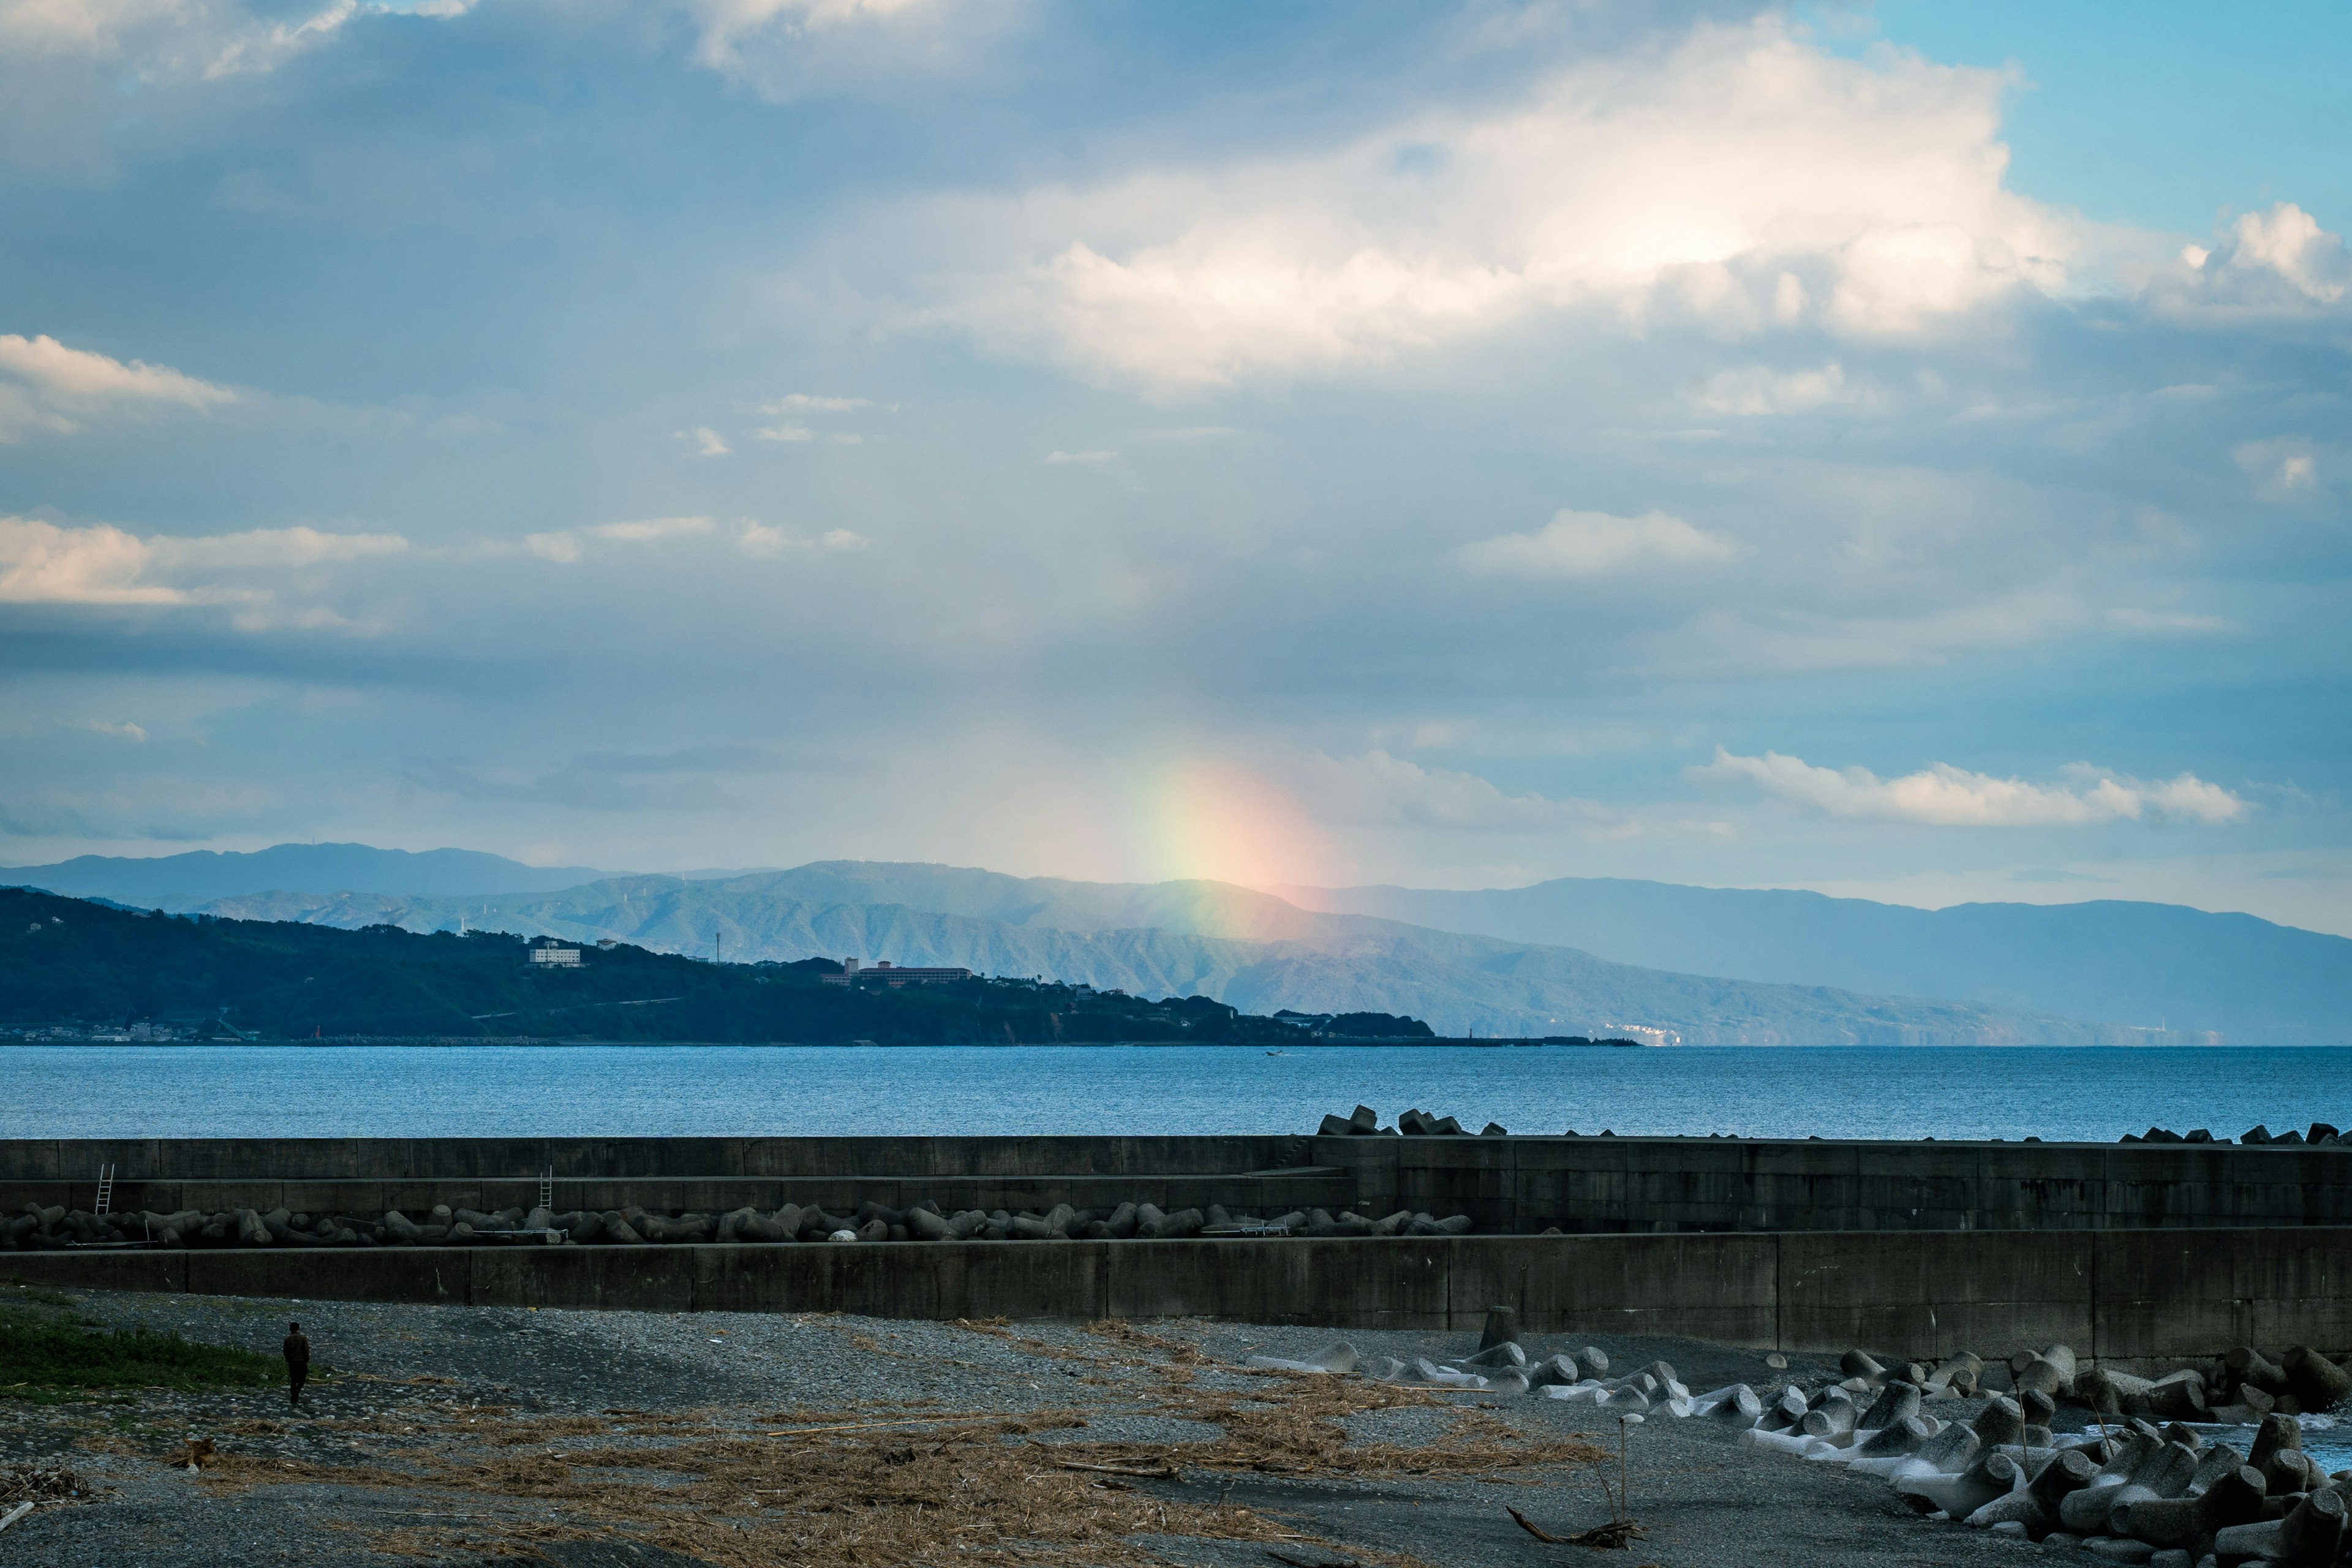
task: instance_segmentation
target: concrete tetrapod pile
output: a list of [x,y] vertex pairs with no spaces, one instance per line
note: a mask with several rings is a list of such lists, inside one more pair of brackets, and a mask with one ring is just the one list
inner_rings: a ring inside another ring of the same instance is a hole
[[[2352,1469],[2329,1475],[2302,1451],[2302,1427],[2293,1413],[2268,1407],[2247,1453],[2207,1438],[2188,1423],[2243,1420],[2253,1404],[2209,1405],[2204,1373],[2191,1369],[2153,1380],[2083,1367],[2063,1344],[2011,1358],[2009,1394],[1986,1388],[1987,1363],[1967,1352],[1935,1364],[1885,1364],[1857,1350],[1842,1358],[1842,1378],[1759,1392],[1746,1384],[1694,1394],[1664,1360],[1611,1378],[1609,1358],[1596,1347],[1532,1360],[1521,1346],[1510,1309],[1492,1309],[1478,1351],[1444,1362],[1363,1356],[1343,1340],[1305,1358],[1249,1357],[1253,1368],[1426,1384],[1481,1393],[1585,1402],[1630,1415],[1721,1421],[1740,1430],[1743,1442],[1883,1479],[1922,1514],[2049,1545],[2082,1547],[2096,1561],[2182,1568],[2282,1563],[2296,1568],[2352,1568]],[[2273,1404],[2321,1409],[2352,1394],[2352,1381],[2328,1359],[2301,1346],[2274,1363],[2246,1346],[2224,1356],[2217,1384],[2238,1394],[2276,1382]],[[2089,1410],[2093,1429],[2061,1435],[2051,1427],[2062,1402]]]
[[[2235,1142],[2246,1146],[2336,1146],[2352,1143],[2352,1134],[2341,1131],[2332,1124],[2315,1121],[2305,1133],[2292,1130],[2274,1136],[2261,1123],[2241,1134]],[[2182,1133],[2152,1125],[2144,1134],[2124,1133],[2119,1142],[2182,1143],[2230,1143],[2233,1141],[2225,1137],[2217,1139],[2208,1129],[2197,1129]]]
[[[2152,1126],[2144,1133],[2124,1133],[2119,1143],[2181,1143],[2283,1147],[2305,1146],[2352,1146],[2352,1131],[2343,1131],[2325,1121],[2312,1123],[2307,1132],[2290,1131],[2274,1136],[2260,1123],[2233,1141],[2200,1128],[2183,1133]],[[1318,1136],[1469,1136],[1468,1131],[1454,1116],[1433,1117],[1415,1108],[1401,1113],[1393,1125],[1383,1125],[1374,1109],[1359,1103],[1349,1116],[1325,1115],[1318,1129]],[[1477,1135],[1487,1137],[1508,1136],[1507,1129],[1490,1121]],[[1577,1136],[1571,1129],[1563,1135]],[[1601,1136],[1612,1135],[1605,1129]]]
[[1610,1378],[1610,1358],[1597,1346],[1532,1360],[1520,1343],[1515,1311],[1507,1307],[1490,1308],[1479,1347],[1475,1352],[1444,1361],[1361,1356],[1350,1343],[1341,1340],[1306,1358],[1250,1357],[1248,1366],[1297,1373],[1361,1375],[1381,1382],[1425,1384],[1466,1391],[1589,1402],[1629,1415],[1662,1413],[1679,1418],[1706,1416],[1751,1426],[1764,1415],[1765,1402],[1744,1383],[1696,1394],[1683,1384],[1672,1364],[1662,1360]]
[[[2276,1394],[2247,1453],[2206,1438],[2189,1423],[2242,1421],[2253,1406],[2209,1405],[2205,1374],[2191,1368],[2153,1380],[2080,1367],[2069,1346],[2011,1358],[2010,1394],[1994,1395],[1972,1419],[1938,1420],[1929,1407],[1937,1401],[1983,1394],[1984,1363],[1966,1352],[1929,1369],[1913,1363],[1888,1368],[1858,1350],[1843,1358],[1843,1380],[1780,1391],[1743,1440],[1884,1479],[1921,1513],[2048,1544],[2081,1546],[2100,1561],[2177,1568],[2272,1562],[2329,1568],[2347,1561],[2346,1505],[2352,1500],[2352,1470],[2328,1475],[2301,1451],[2301,1425],[2277,1403],[2321,1409],[2352,1391],[2352,1381],[2325,1357],[2301,1347],[2288,1355],[2299,1376],[2241,1346],[2222,1361],[2247,1363],[2303,1393]],[[2086,1407],[2096,1424],[2082,1433],[2053,1433],[2051,1424],[2062,1403]]]
[[1263,1218],[1214,1205],[1167,1213],[1149,1202],[1095,1211],[1059,1205],[1046,1210],[947,1211],[928,1198],[904,1210],[868,1201],[844,1214],[791,1203],[769,1212],[747,1205],[727,1213],[651,1212],[636,1206],[600,1212],[510,1208],[493,1213],[439,1205],[415,1216],[397,1209],[370,1216],[252,1211],[95,1214],[33,1205],[0,1225],[0,1250],[138,1247],[217,1247],[743,1243],[1211,1238],[1233,1236],[1362,1237],[1463,1235],[1473,1229],[1466,1215],[1444,1217],[1402,1210],[1380,1218],[1314,1208]]
[[[1467,1131],[1454,1116],[1436,1117],[1414,1108],[1401,1113],[1393,1126],[1382,1125],[1374,1109],[1359,1103],[1349,1116],[1325,1115],[1318,1128],[1318,1136],[1468,1136]],[[1508,1137],[1507,1128],[1490,1121],[1476,1136]]]

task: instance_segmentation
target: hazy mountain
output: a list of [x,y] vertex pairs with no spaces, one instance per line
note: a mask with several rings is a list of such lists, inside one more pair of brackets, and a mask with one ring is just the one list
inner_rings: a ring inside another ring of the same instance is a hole
[[1308,912],[1265,893],[1209,882],[1121,885],[1027,879],[941,867],[837,862],[730,879],[616,878],[553,892],[444,900],[277,894],[214,902],[209,913],[356,927],[383,921],[419,931],[469,926],[593,941],[607,936],[653,948],[742,960],[827,956],[964,965],[983,973],[1051,977],[1147,994],[1204,994],[1252,1012],[1377,1010],[1413,1015],[1447,1035],[1614,1034],[1643,1028],[1670,1031],[1688,1043],[2135,1043],[2147,1037],[2132,1031],[1975,1004],[1864,995],[1830,988],[1718,980],[1612,963],[1573,950],[1423,929],[1375,918]]
[[2254,917],[2151,903],[2104,900],[2059,905],[1975,904],[1929,910],[1801,891],[1722,889],[1603,879],[1567,879],[1516,889],[1452,892],[1387,887],[1281,889],[1298,905],[1517,942],[1571,946],[1621,963],[1769,982],[1805,982],[1871,993],[1966,997],[2000,1007],[2189,1032],[2220,1031],[2234,1043],[2343,1044],[2352,1041],[2352,940],[2275,924]]
[[52,865],[0,868],[0,885],[24,885],[73,897],[100,897],[133,906],[179,910],[210,900],[285,889],[429,897],[557,889],[610,874],[589,868],[535,868],[493,854],[450,848],[419,852],[381,849],[360,844],[279,845],[255,852],[197,851],[157,858],[81,857]]

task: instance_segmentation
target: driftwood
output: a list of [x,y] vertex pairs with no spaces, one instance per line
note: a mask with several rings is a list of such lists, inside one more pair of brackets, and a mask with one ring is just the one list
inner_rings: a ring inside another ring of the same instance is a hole
[[1646,1537],[1644,1526],[1632,1520],[1619,1520],[1611,1521],[1567,1538],[1567,1543],[1595,1549],[1609,1550],[1624,1549],[1633,1540]]
[[1565,1543],[1567,1539],[1552,1535],[1535,1524],[1515,1508],[1506,1505],[1506,1510],[1521,1528],[1540,1541],[1549,1543]]

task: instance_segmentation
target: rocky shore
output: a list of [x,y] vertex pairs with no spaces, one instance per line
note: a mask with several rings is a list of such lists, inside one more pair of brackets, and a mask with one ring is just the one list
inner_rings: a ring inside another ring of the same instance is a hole
[[[1310,1329],[1202,1323],[931,1324],[829,1316],[669,1315],[78,1294],[58,1310],[273,1352],[289,1318],[301,1321],[318,1356],[303,1411],[289,1412],[283,1392],[121,1394],[103,1403],[0,1406],[0,1471],[70,1472],[76,1482],[0,1536],[0,1559],[35,1568],[331,1563],[354,1568],[547,1562],[572,1568],[680,1568],[692,1563],[990,1564],[990,1568],[1307,1568],[1378,1563],[1399,1568],[1556,1568],[1586,1563],[1668,1568],[1878,1568],[1900,1563],[2016,1564],[2016,1545],[1987,1532],[1927,1522],[1886,1488],[1834,1468],[1742,1452],[1728,1423],[1697,1419],[1624,1426],[1617,1405],[1251,1365],[1314,1357],[1330,1337]],[[1764,1398],[1841,1376],[1835,1364],[1685,1341],[1597,1334],[1514,1341],[1532,1365],[1562,1354],[1625,1371],[1666,1363],[1700,1387],[1747,1384]],[[1373,1331],[1353,1337],[1362,1358],[1437,1365],[1472,1355],[1477,1335]],[[1511,1517],[1563,1539],[1612,1522],[1598,1477],[1616,1485],[1623,1436],[1627,1513],[1642,1530],[1625,1552],[1546,1543]],[[1968,1417],[1984,1402],[1958,1397],[1943,1409]]]
[[[2147,1379],[2086,1363],[2063,1343],[2013,1355],[1999,1369],[1967,1351],[1935,1363],[1885,1363],[1860,1349],[1846,1352],[1834,1374],[1788,1376],[1761,1392],[1745,1381],[1697,1394],[1664,1358],[1612,1378],[1609,1353],[1594,1345],[1533,1357],[1521,1343],[1512,1312],[1494,1308],[1478,1350],[1444,1361],[1366,1355],[1341,1341],[1302,1358],[1254,1357],[1259,1368],[1589,1405],[1629,1426],[1662,1418],[1711,1424],[1738,1433],[1742,1444],[1878,1480],[1916,1513],[2008,1539],[2082,1550],[2098,1561],[2164,1568],[2232,1568],[2242,1563],[2335,1568],[2352,1555],[2352,1468],[2331,1470],[2303,1451],[2302,1413],[2340,1412],[2352,1396],[2352,1374],[2313,1348],[2294,1345],[2274,1361],[2252,1346],[2235,1346],[2212,1363]],[[2217,1433],[2222,1427],[2252,1431],[2244,1449]]]

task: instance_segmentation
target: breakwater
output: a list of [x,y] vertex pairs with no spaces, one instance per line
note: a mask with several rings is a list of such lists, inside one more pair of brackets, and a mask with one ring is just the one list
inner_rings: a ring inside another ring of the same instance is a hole
[[2352,1226],[2352,1147],[2163,1143],[2095,1144],[1637,1138],[1233,1137],[456,1139],[0,1141],[0,1215],[36,1205],[89,1208],[100,1170],[113,1168],[115,1209],[341,1213],[539,1207],[544,1177],[554,1210],[774,1211],[790,1203],[850,1215],[867,1203],[902,1211],[928,1200],[944,1211],[1115,1210],[1121,1202],[1276,1216],[1293,1211],[1465,1215],[1479,1235],[1819,1231],[2091,1230],[2263,1226]]
[[0,1272],[35,1282],[226,1294],[688,1310],[835,1310],[925,1318],[1200,1316],[1345,1327],[1465,1328],[1499,1301],[1546,1331],[1657,1332],[1802,1351],[1866,1346],[1922,1357],[1971,1344],[2066,1342],[2119,1364],[2205,1354],[2244,1342],[2352,1347],[2352,1149],[2187,1145],[1924,1144],[1693,1139],[1299,1137],[1196,1138],[16,1141],[0,1143],[0,1215],[36,1205],[90,1210],[99,1171],[112,1167],[115,1210],[311,1213],[641,1209],[667,1215],[814,1205],[842,1215],[868,1202],[902,1211],[928,1198],[944,1211],[1227,1207],[1235,1214],[1467,1215],[1475,1234],[782,1244],[700,1241],[687,1226],[669,1246],[419,1245],[373,1247],[81,1247],[7,1254]]

